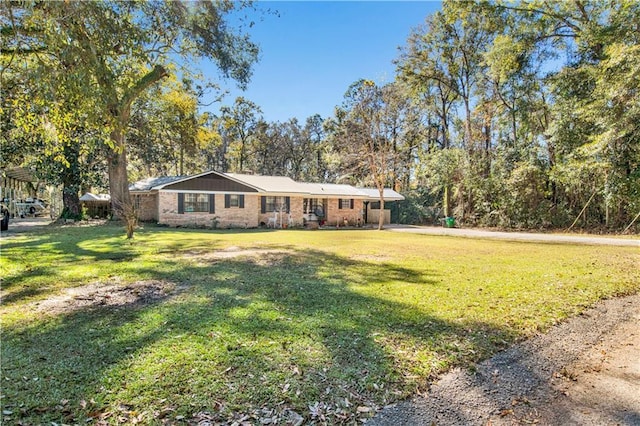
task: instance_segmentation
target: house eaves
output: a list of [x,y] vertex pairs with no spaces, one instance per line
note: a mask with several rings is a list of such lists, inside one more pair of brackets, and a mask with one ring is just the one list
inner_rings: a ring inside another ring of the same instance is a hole
[[[272,196],[305,196],[311,198],[346,198],[361,199],[367,201],[375,201],[379,200],[378,190],[374,188],[358,188],[345,184],[313,183],[297,182],[288,177],[230,173],[221,173],[213,171],[208,171],[196,175],[188,176],[171,176],[148,178],[131,184],[129,188],[131,192],[140,193],[146,193],[164,190],[171,192],[203,192],[202,188],[186,188],[178,189],[165,187],[200,178],[211,174],[243,186],[255,192]],[[384,188],[384,201],[397,201],[404,200],[404,196],[389,188]],[[237,188],[230,192],[238,192]]]
[[354,187],[349,185],[341,184],[313,183],[301,183],[300,185],[306,190],[311,197],[317,197],[346,198],[363,199],[367,197],[366,195]]
[[[384,201],[400,201],[405,200],[405,197],[400,194],[394,190],[389,188],[385,188],[383,193]],[[357,190],[366,195],[367,201],[379,201],[380,195],[378,189],[374,188],[356,188]]]

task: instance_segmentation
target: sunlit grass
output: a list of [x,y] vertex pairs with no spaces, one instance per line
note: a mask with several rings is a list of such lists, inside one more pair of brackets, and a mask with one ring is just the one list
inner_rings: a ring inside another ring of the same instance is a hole
[[[634,248],[580,246],[489,241],[369,231],[198,231],[148,227],[138,232],[133,242],[127,241],[117,226],[75,228],[51,228],[47,232],[3,239],[0,266],[2,274],[2,409],[6,420],[34,423],[84,423],[89,418],[110,423],[180,421],[207,415],[221,422],[241,418],[243,412],[257,422],[267,409],[280,414],[293,410],[308,419],[336,423],[371,414],[364,407],[376,408],[423,388],[435,374],[454,365],[468,365],[584,309],[601,298],[638,292],[640,252]],[[79,308],[41,309],[54,298],[74,299],[66,292],[86,285],[131,287],[159,283],[168,290],[159,297],[112,305],[109,300]]]

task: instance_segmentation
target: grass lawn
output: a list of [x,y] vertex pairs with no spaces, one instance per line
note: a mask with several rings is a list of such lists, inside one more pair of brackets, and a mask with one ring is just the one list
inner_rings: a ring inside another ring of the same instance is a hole
[[0,267],[2,275],[2,346],[1,399],[3,424],[90,423],[90,424],[233,422],[294,424],[304,418],[305,423],[347,423],[372,415],[377,408],[425,389],[431,377],[453,366],[469,366],[518,340],[545,329],[602,298],[640,291],[640,253],[637,248],[583,246],[489,241],[372,231],[218,231],[178,230],[148,226],[138,231],[132,244],[124,239],[122,228],[108,225],[91,227],[49,227],[46,232],[26,234],[2,240]]

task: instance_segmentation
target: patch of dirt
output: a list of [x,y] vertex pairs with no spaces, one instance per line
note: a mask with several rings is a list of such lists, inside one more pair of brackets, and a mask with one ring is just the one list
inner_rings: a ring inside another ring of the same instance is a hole
[[211,252],[207,251],[193,251],[185,253],[185,256],[202,262],[207,262],[230,259],[243,258],[262,266],[266,266],[276,264],[289,254],[290,251],[279,249],[243,249],[233,246],[225,249]]
[[178,288],[174,283],[156,280],[139,281],[128,285],[108,284],[99,282],[67,289],[61,294],[37,303],[37,311],[54,315],[71,313],[83,309],[90,309],[100,307],[112,307],[150,304],[177,292]]
[[357,254],[352,256],[353,259],[358,261],[371,262],[386,262],[391,260],[394,258],[391,256],[379,254],[365,255],[362,255]]
[[590,310],[553,328],[547,333],[516,345],[477,365],[473,372],[457,369],[441,377],[424,396],[386,408],[366,424],[375,426],[404,425],[521,425],[528,424],[551,425],[640,425],[640,294],[631,296],[603,301]]

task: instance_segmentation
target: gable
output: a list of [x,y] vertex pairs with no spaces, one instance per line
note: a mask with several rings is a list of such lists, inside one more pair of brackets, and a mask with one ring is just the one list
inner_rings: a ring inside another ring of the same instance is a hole
[[192,191],[215,192],[238,192],[242,193],[253,192],[257,192],[259,190],[230,179],[223,175],[216,173],[209,173],[182,180],[178,182],[167,184],[162,187],[163,190],[174,191]]

